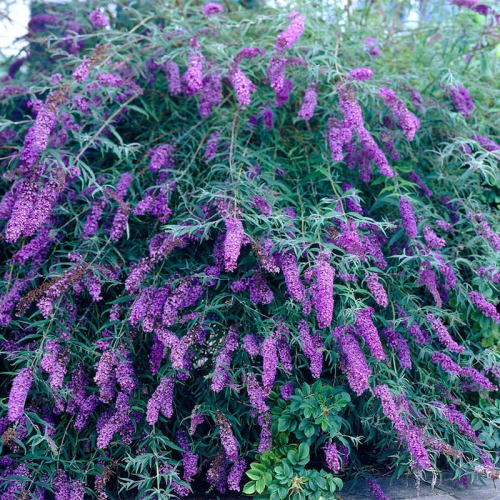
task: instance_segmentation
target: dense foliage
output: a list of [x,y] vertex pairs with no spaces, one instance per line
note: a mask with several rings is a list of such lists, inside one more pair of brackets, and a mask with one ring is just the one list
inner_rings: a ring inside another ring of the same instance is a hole
[[[495,395],[500,378],[499,300],[500,190],[498,136],[500,111],[497,12],[485,2],[422,2],[419,20],[409,23],[406,2],[366,2],[367,8],[343,8],[319,1],[276,9],[231,3],[136,2],[132,3],[80,2],[37,12],[30,21],[26,53],[7,61],[0,91],[1,200],[0,204],[1,254],[0,313],[3,380],[1,387],[0,499],[29,498],[177,498],[208,490],[224,496],[238,491],[270,500],[331,498],[346,477],[369,477],[374,457],[397,475],[430,481],[446,466],[464,483],[478,476],[496,479],[500,440],[500,399]],[[374,496],[384,498],[377,484],[367,479]]]

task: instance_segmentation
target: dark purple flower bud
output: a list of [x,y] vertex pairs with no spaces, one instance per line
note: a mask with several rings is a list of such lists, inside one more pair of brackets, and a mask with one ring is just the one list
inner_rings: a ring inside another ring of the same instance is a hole
[[150,353],[149,360],[150,369],[152,374],[156,375],[160,369],[162,358],[163,360],[165,348],[164,345],[156,335],[153,337],[153,342]]
[[8,71],[8,75],[10,79],[14,78],[16,74],[19,70],[26,60],[26,58],[19,58],[15,60],[14,61],[14,62],[9,65]]
[[33,205],[33,209],[27,222],[24,227],[23,232],[23,236],[31,236],[45,223],[46,223],[58,196],[61,190],[61,186],[55,181],[49,181],[38,194]]
[[220,141],[220,134],[217,130],[216,132],[212,133],[208,139],[207,144],[204,155],[207,162],[208,161],[209,161],[216,155],[217,151]]
[[47,229],[23,246],[12,258],[12,262],[16,262],[24,265],[28,259],[32,258],[34,262],[41,263],[45,257],[50,246],[53,242],[54,238],[49,237],[49,233]]
[[117,355],[117,364],[115,370],[117,383],[118,383],[123,393],[127,395],[131,395],[137,386],[138,384],[135,376],[133,364],[130,353],[126,349],[121,349],[118,351],[119,357]]
[[129,419],[128,415],[130,408],[128,400],[130,396],[124,393],[119,393],[116,402],[115,409],[110,411],[109,413],[104,413],[99,420],[96,427],[97,431],[97,438],[96,443],[98,448],[103,449],[107,448],[111,442],[115,433],[119,432],[125,426]]
[[102,293],[102,287],[100,279],[98,275],[91,271],[86,272],[86,281],[87,289],[93,300],[95,302],[102,300],[101,291]]
[[278,336],[278,342],[277,346],[278,352],[278,356],[281,363],[282,368],[287,371],[292,372],[293,368],[292,360],[290,350],[290,345],[288,339],[290,335],[289,329],[283,324],[279,324],[276,333]]
[[280,389],[280,393],[282,398],[286,401],[288,401],[293,394],[293,385],[290,381],[289,383],[282,385]]
[[346,119],[342,122],[341,126],[334,120],[330,118],[329,123],[328,133],[327,133],[331,155],[332,161],[337,162],[343,161],[344,157],[343,152],[343,146],[351,139],[352,135],[352,130],[347,124]]
[[269,203],[267,202],[262,198],[257,196],[253,196],[252,199],[253,200],[251,204],[252,208],[256,209],[257,210],[263,215],[267,217],[271,217],[272,215],[272,209]]
[[[359,197],[356,195],[352,195],[345,198],[345,201],[347,210],[353,212],[361,214],[363,213],[363,209],[361,207],[359,203]],[[348,183],[344,183],[341,187],[344,193],[348,191],[354,190],[354,187]]]
[[136,206],[133,211],[133,214],[139,216],[145,215],[148,212],[150,212],[154,205],[155,201],[154,197],[150,194],[146,194],[144,198],[138,202]]
[[14,184],[5,194],[0,202],[0,220],[9,220],[11,216],[13,208],[16,202],[17,198],[17,190],[18,184]]
[[67,474],[63,470],[59,469],[55,473],[53,479],[54,496],[54,500],[69,500],[70,494],[70,483]]
[[375,500],[391,500],[383,491],[380,485],[374,479],[370,478],[366,480],[366,483],[374,499]]
[[426,450],[422,442],[421,435],[421,430],[416,428],[412,428],[407,430],[402,434],[405,440],[409,450],[410,454],[415,461],[417,468],[423,470],[429,469],[432,465]]
[[487,221],[481,221],[477,230],[478,234],[483,237],[486,241],[490,243],[493,248],[497,251],[500,251],[500,238],[497,234],[492,231],[490,226]]
[[432,192],[423,182],[419,175],[417,174],[413,171],[411,171],[408,177],[411,182],[415,183],[423,194],[429,197],[431,197],[433,193]]
[[484,137],[478,134],[472,134],[471,138],[479,143],[481,147],[490,152],[496,151],[500,150],[500,145],[492,140],[486,137]]
[[292,80],[286,79],[283,84],[280,90],[276,92],[274,105],[276,108],[284,106],[288,102],[290,93],[294,85]]
[[428,314],[427,319],[431,324],[432,328],[434,332],[438,337],[440,343],[446,348],[453,352],[461,353],[465,350],[464,346],[459,345],[453,340],[447,329],[443,324],[441,319],[436,317],[432,314]]
[[274,300],[274,295],[272,291],[269,287],[265,278],[262,272],[256,271],[253,275],[249,280],[249,284],[250,300],[256,305],[260,303],[265,304],[269,304]]
[[73,103],[76,109],[77,109],[83,113],[87,113],[89,110],[89,106],[88,102],[84,97],[80,96],[75,96],[73,99]]
[[264,108],[261,114],[264,127],[266,130],[270,130],[274,128],[274,116],[273,112],[271,108]]

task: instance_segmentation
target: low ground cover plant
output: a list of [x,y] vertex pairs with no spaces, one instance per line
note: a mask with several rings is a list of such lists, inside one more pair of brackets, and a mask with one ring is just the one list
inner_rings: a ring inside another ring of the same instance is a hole
[[202,492],[226,496],[241,494],[274,500],[331,498],[348,478],[365,478],[376,499],[387,498],[371,477],[374,457],[394,475],[432,481],[446,467],[464,484],[479,477],[497,480],[500,439],[499,265],[499,74],[497,13],[494,4],[421,2],[418,22],[408,24],[408,4],[375,2],[357,9],[323,3],[295,3],[280,9],[250,3],[146,2],[79,2],[35,10],[29,24],[25,54],[7,60],[0,89],[1,235],[0,332],[3,376],[0,403],[0,499],[193,498]]

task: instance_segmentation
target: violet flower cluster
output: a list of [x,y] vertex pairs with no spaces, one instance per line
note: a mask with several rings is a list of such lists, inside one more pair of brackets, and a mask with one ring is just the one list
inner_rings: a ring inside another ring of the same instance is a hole
[[366,280],[368,287],[374,298],[376,303],[382,307],[386,307],[388,304],[388,299],[387,294],[383,286],[379,281],[377,273],[366,273]]

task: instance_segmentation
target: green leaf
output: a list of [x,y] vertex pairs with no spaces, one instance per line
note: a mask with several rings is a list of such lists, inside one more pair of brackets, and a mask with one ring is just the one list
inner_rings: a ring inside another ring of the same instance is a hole
[[320,475],[317,475],[314,479],[315,483],[316,482],[320,489],[324,490],[326,487],[326,483],[325,479]]
[[292,470],[290,466],[287,461],[284,461],[283,464],[283,469],[285,476],[290,477]]
[[254,463],[251,464],[251,468],[259,471],[263,473],[264,472],[265,472],[267,468],[263,465],[264,464],[254,462]]
[[256,489],[257,493],[261,493],[265,490],[266,486],[266,483],[263,477],[261,477],[256,483]]
[[290,419],[286,418],[280,418],[278,422],[278,431],[280,432],[284,432],[288,430],[290,425]]
[[296,465],[299,459],[299,457],[297,453],[293,450],[290,450],[287,455],[287,459],[289,460],[292,465]]
[[256,472],[255,470],[250,469],[250,470],[246,472],[246,474],[249,478],[253,480],[257,480],[261,478],[262,477],[262,473],[260,471]]
[[310,452],[310,448],[308,444],[304,443],[302,443],[299,445],[298,454],[299,460],[303,460],[307,458],[308,460]]
[[245,484],[243,488],[243,493],[247,495],[251,495],[255,493],[256,489],[256,485],[255,482],[249,482]]
[[343,483],[342,479],[341,479],[337,477],[333,477],[332,481],[333,481],[339,490],[343,489]]

